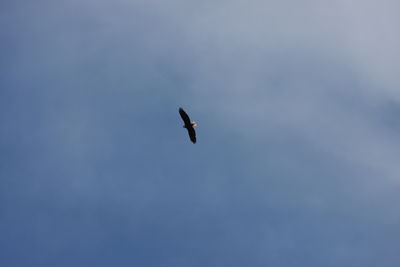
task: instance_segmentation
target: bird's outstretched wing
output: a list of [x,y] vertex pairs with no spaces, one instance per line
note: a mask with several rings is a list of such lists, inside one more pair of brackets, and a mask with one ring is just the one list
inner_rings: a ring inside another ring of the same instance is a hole
[[192,126],[187,128],[190,139],[193,143],[196,143],[196,133],[193,127]]
[[185,111],[181,108],[179,108],[179,113],[186,126],[189,125],[191,125],[191,122],[189,117]]

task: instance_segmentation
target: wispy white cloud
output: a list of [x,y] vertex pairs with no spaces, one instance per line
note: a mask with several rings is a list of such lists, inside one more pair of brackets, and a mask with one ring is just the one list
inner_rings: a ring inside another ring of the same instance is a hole
[[[262,1],[208,2],[208,8],[201,9],[192,16],[185,18],[185,35],[189,40],[190,47],[196,56],[194,62],[194,82],[191,90],[192,98],[200,101],[199,106],[208,105],[210,109],[221,112],[220,116],[231,121],[232,129],[262,139],[263,133],[269,131],[271,125],[284,125],[330,153],[335,154],[348,161],[362,164],[377,171],[378,175],[399,181],[400,174],[399,159],[399,146],[393,132],[371,115],[387,105],[400,104],[399,68],[395,65],[400,61],[400,38],[396,31],[400,21],[395,10],[400,10],[397,3],[379,3],[375,1],[367,1],[323,3],[319,1],[285,1],[277,3]],[[383,112],[380,116],[394,116]]]

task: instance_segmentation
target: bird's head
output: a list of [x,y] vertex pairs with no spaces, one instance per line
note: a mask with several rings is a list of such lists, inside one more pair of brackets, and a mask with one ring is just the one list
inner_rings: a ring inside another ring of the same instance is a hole
[[195,122],[191,122],[191,124],[193,127],[197,126],[197,123]]

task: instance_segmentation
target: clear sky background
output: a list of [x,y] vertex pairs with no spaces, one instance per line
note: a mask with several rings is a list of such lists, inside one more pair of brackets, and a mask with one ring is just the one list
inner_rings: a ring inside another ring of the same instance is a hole
[[[313,0],[290,1],[232,0],[193,1],[183,0],[69,0],[4,0],[0,5],[0,266],[56,266],[141,266],[202,267],[206,266],[343,267],[400,267],[400,34],[400,1],[346,0],[329,1]],[[197,124],[198,144],[191,144],[178,113],[178,107],[183,107]]]

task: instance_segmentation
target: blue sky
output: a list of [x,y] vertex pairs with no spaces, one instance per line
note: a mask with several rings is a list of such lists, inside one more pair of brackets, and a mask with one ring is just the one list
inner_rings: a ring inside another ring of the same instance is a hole
[[[398,33],[400,4],[387,1],[243,1],[138,1],[118,0],[44,1],[3,1],[0,6],[0,266],[192,266],[399,266],[400,212],[397,206],[400,200],[400,84],[399,80],[400,40]],[[196,146],[190,143],[178,113],[178,107],[183,107],[198,124]]]

